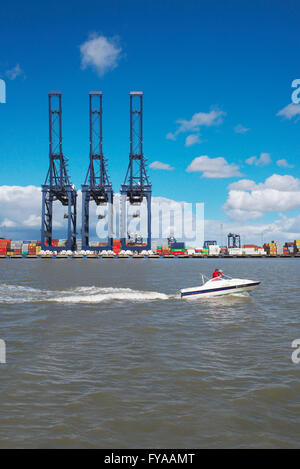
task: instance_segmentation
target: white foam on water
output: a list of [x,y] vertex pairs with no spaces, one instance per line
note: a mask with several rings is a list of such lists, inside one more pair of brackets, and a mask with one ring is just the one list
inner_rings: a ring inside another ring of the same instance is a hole
[[115,288],[111,287],[105,288],[101,288],[91,287],[94,289],[92,293],[91,288],[79,287],[72,292],[78,294],[71,294],[50,299],[48,300],[51,301],[66,303],[99,303],[107,301],[142,301],[165,300],[170,299],[170,296],[163,293],[148,291],[139,291],[128,288]]
[[28,286],[15,285],[11,284],[3,283],[0,286],[0,304],[18,304],[31,302],[35,300],[40,298],[41,294],[46,294],[42,290],[33,288]]
[[33,303],[42,302],[75,303],[99,303],[107,301],[140,301],[167,300],[176,297],[173,295],[168,295],[163,293],[151,291],[141,291],[128,288],[118,288],[110,287],[102,288],[94,286],[81,286],[64,290],[56,290],[56,291],[37,289],[31,287],[6,284],[0,284],[0,304],[15,304],[32,302]]

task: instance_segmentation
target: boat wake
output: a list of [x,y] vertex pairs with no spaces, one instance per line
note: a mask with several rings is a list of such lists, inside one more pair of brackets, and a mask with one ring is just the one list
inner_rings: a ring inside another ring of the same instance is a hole
[[177,298],[181,298],[177,295],[169,295],[159,292],[134,290],[130,288],[118,288],[108,287],[104,288],[92,286],[87,288],[83,286],[70,289],[53,291],[37,289],[29,287],[23,286],[4,284],[0,284],[0,304],[37,303],[43,303],[47,302],[77,304],[78,303],[95,304],[110,301],[137,301],[142,302],[158,300],[164,301]]
[[128,288],[115,288],[111,287],[107,288],[100,288],[92,287],[87,289],[80,287],[69,294],[61,297],[53,298],[52,301],[64,303],[99,303],[107,301],[142,301],[163,300],[167,300],[171,297],[162,293],[150,291],[139,291]]

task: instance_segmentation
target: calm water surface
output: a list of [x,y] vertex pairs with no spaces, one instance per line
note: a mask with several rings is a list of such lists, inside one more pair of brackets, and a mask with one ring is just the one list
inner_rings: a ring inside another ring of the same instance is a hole
[[[292,364],[292,340],[300,337],[300,259],[226,259],[222,260],[174,259],[62,260],[0,260],[0,338],[7,342],[7,364],[0,364],[0,447],[51,448],[182,448],[225,447],[294,448],[300,445],[300,365]],[[216,266],[230,275],[261,280],[262,284],[250,296],[226,297],[216,299],[180,300],[178,289],[200,284],[199,272],[210,275]]]

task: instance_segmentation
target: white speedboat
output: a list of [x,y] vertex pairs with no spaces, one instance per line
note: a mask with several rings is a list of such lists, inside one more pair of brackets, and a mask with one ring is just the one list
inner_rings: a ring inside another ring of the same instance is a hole
[[181,294],[181,298],[206,297],[211,297],[227,295],[238,294],[251,291],[255,289],[260,283],[259,281],[248,280],[246,279],[232,278],[226,275],[224,275],[207,280],[203,274],[202,279],[203,283],[201,286],[193,287],[180,290]]

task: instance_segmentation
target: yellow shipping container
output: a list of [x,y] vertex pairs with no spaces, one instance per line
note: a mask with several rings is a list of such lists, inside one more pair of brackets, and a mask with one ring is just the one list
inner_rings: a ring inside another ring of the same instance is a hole
[[295,240],[295,244],[298,246],[300,246],[300,240]]

